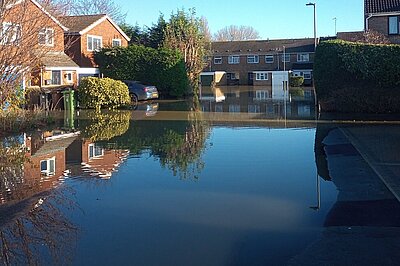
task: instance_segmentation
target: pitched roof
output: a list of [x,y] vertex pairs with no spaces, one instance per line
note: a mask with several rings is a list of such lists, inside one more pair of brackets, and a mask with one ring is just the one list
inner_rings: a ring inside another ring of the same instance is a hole
[[60,20],[62,24],[69,28],[68,33],[71,34],[77,34],[82,35],[86,33],[95,27],[99,24],[106,20],[108,20],[124,38],[128,41],[130,41],[130,38],[123,31],[108,15],[104,14],[97,14],[93,15],[68,16],[61,17]]
[[46,67],[68,67],[78,68],[79,66],[68,56],[63,52],[49,52],[41,58],[41,60],[42,64]]
[[267,54],[271,54],[282,53],[284,45],[287,53],[306,52],[314,52],[314,38],[306,38],[302,39],[291,39],[269,40],[243,41],[212,42],[212,51],[214,55],[251,54],[258,54],[262,53]]
[[381,13],[400,12],[400,0],[366,0],[364,1],[365,13],[368,14]]
[[[30,0],[31,2],[52,20],[58,25],[65,31],[68,31],[68,28],[63,25],[59,20],[52,15],[39,3],[35,0]],[[10,0],[6,6],[6,9],[10,9],[26,1],[24,0]]]
[[64,16],[60,18],[61,23],[67,27],[69,28],[69,32],[74,33],[78,33],[84,30],[92,25],[107,15],[105,14],[99,14],[95,15],[91,15],[71,16]]

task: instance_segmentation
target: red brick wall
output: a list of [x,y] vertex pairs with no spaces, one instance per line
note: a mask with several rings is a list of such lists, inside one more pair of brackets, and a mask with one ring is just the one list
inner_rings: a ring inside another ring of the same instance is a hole
[[32,34],[38,38],[30,38],[30,40],[36,40],[36,42],[31,44],[32,48],[39,47],[39,31],[44,28],[50,28],[54,29],[54,46],[45,46],[46,50],[53,51],[64,51],[64,32],[61,26],[60,26],[41,10],[34,4],[30,1],[28,1],[24,4],[20,4],[16,6],[7,13],[2,21],[7,22],[11,22],[21,24],[22,32],[23,36],[32,36]]
[[388,16],[381,16],[379,17],[371,17],[368,21],[368,28],[371,30],[373,30],[383,34],[387,36],[392,43],[396,44],[400,44],[400,35],[389,35],[389,20]]
[[81,52],[80,67],[97,67],[93,60],[93,51],[88,51],[87,46],[87,41],[88,35],[98,36],[102,36],[102,41],[103,47],[111,47],[113,39],[121,39],[121,45],[124,47],[128,46],[128,42],[111,23],[107,20],[105,20],[87,33],[81,36],[80,41]]

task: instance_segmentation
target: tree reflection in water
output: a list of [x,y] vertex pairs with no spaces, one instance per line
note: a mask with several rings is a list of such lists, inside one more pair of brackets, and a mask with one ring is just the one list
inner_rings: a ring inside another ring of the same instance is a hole
[[[0,193],[1,197],[0,208],[0,260],[5,265],[71,264],[72,252],[77,239],[77,229],[63,212],[69,209],[75,208],[76,204],[73,200],[72,191],[65,188],[54,190],[49,189],[48,184],[35,180],[26,180],[24,173],[29,160],[26,156],[26,149],[21,143],[19,138],[7,138],[0,143]],[[56,186],[60,183],[53,180],[52,186]]]
[[[197,179],[204,166],[201,156],[206,148],[206,141],[209,135],[210,129],[208,122],[203,120],[202,115],[195,106],[200,106],[198,105],[186,106],[187,120],[183,121],[178,120],[174,121],[169,121],[152,119],[151,121],[147,120],[139,120],[131,121],[129,128],[125,133],[119,136],[117,134],[112,138],[103,142],[104,146],[112,143],[114,147],[130,151],[131,156],[140,155],[147,152],[151,155],[159,159],[162,166],[171,170],[175,176],[179,175],[183,179]],[[105,129],[101,127],[95,127],[100,131]],[[94,132],[93,135],[99,135]]]

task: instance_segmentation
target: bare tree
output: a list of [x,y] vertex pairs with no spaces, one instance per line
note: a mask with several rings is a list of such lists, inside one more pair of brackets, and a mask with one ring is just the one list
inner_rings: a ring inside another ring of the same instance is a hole
[[124,24],[127,13],[123,13],[120,6],[116,4],[113,0],[44,0],[47,1],[51,1],[55,7],[59,7],[56,9],[62,10],[62,13],[69,15],[85,15],[102,14],[106,14],[112,18],[117,24]]
[[383,34],[376,31],[370,30],[368,30],[363,33],[363,37],[361,41],[362,42],[372,44],[390,44],[390,40]]
[[[52,47],[39,44],[40,32],[50,23],[54,23],[51,17],[47,15],[30,1],[2,0],[0,8],[0,110],[2,110],[6,104],[17,105],[21,102],[23,93],[21,85],[24,77],[30,78],[29,73],[40,65],[40,59],[50,51]],[[61,28],[54,31],[53,34],[63,34]],[[42,7],[46,9],[47,5]]]
[[250,26],[240,26],[232,25],[224,28],[218,31],[217,32],[214,36],[214,40],[217,41],[236,41],[251,40],[255,40],[260,39],[260,37],[259,32],[252,27]]

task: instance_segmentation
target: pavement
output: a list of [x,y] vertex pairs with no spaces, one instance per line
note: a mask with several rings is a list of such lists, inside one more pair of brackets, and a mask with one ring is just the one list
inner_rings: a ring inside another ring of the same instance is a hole
[[400,142],[400,127],[384,125],[356,125],[352,126],[339,127],[330,131],[323,141],[329,175],[339,191],[337,201],[327,216],[324,225],[325,229],[320,238],[301,253],[288,262],[289,265],[400,265]]

